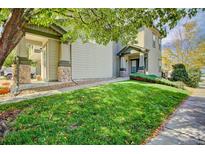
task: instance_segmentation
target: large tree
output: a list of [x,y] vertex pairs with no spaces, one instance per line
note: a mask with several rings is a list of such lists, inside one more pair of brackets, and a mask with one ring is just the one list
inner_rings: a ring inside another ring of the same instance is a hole
[[188,70],[191,69],[201,69],[205,64],[205,40],[199,38],[198,35],[200,32],[198,27],[196,21],[190,21],[180,26],[174,30],[173,34],[172,39],[169,44],[169,47],[165,48],[163,52],[162,57],[163,68],[167,71],[171,70],[172,69],[172,65],[179,64],[184,64]]
[[2,26],[2,30],[0,38],[0,69],[3,64],[6,58],[19,42],[24,35],[24,29],[27,24],[33,24],[41,26],[48,26],[52,24],[57,24],[66,27],[67,33],[63,36],[62,40],[70,39],[70,41],[74,41],[80,37],[83,41],[94,40],[98,43],[105,44],[111,41],[119,41],[125,43],[130,42],[136,39],[137,30],[143,26],[151,27],[154,26],[160,30],[162,34],[166,35],[165,27],[173,28],[181,18],[187,15],[190,17],[194,16],[197,13],[198,9],[94,9],[96,8],[88,9],[72,9],[68,8],[60,9],[40,9],[23,8],[19,9],[0,9],[0,25]]

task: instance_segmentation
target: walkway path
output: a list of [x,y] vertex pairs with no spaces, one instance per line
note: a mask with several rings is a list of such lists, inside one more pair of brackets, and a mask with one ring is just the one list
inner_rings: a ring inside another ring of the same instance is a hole
[[85,88],[92,87],[108,83],[110,83],[122,81],[128,80],[128,78],[126,77],[122,77],[118,78],[102,81],[97,82],[89,84],[79,85],[74,86],[70,87],[62,88],[63,89],[52,90],[46,91],[36,92],[32,94],[18,95],[20,96],[12,97],[8,97],[2,100],[0,100],[0,106],[1,104],[12,103],[17,102],[25,100],[32,99],[40,97],[54,95],[54,94],[58,94],[70,91],[72,91]]
[[205,82],[201,83],[200,84],[200,88],[196,89],[186,102],[181,105],[179,109],[175,112],[169,121],[165,125],[164,129],[160,132],[158,136],[154,137],[148,144],[154,145],[157,144],[183,144],[190,145],[190,144],[194,145],[201,144],[205,144]]

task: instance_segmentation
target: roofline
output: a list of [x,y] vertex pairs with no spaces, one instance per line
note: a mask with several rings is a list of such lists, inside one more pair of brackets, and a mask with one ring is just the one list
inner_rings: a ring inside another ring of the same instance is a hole
[[158,34],[160,38],[160,39],[164,38],[163,34],[161,34],[160,30],[158,28],[154,26],[152,27],[149,28],[149,29],[154,32],[158,33]]
[[[25,26],[25,32],[27,32],[33,34],[40,35],[51,38],[60,40],[60,39],[66,32],[63,28],[55,24],[53,24],[47,27],[34,25],[35,24],[29,24]],[[43,31],[33,28],[32,27],[32,26],[40,29],[42,27],[44,28],[53,30],[53,31],[57,33],[55,34]]]
[[[148,53],[149,50],[145,48],[135,45],[130,45],[126,46],[117,53],[118,56],[126,55],[122,53],[125,53],[129,48],[133,48],[133,49],[142,53]],[[126,54],[128,54],[127,52]]]
[[56,24],[53,24],[49,26],[49,27],[58,33],[62,35],[64,35],[66,32],[67,31],[60,26]]

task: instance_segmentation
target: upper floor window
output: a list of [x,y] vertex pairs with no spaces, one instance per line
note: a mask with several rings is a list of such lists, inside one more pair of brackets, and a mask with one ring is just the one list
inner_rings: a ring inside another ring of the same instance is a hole
[[161,51],[161,39],[159,39],[159,48]]
[[156,46],[156,38],[155,34],[152,34],[152,45],[154,49]]

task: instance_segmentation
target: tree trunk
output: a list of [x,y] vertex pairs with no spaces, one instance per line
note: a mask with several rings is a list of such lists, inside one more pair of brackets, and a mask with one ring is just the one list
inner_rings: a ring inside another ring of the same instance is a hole
[[20,41],[24,35],[23,27],[25,26],[26,22],[25,18],[24,17],[24,13],[25,9],[12,9],[11,15],[6,22],[3,27],[3,30],[2,35],[0,39],[0,70],[4,62],[7,57]]

